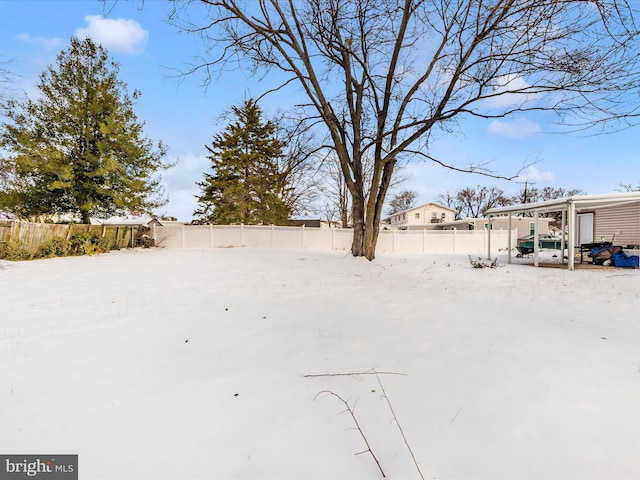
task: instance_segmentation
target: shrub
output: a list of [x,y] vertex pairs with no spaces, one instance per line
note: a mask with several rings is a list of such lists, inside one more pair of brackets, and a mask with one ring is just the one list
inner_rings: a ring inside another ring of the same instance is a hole
[[150,248],[155,246],[155,243],[153,239],[149,235],[145,234],[144,234],[138,238],[137,242],[138,246],[140,246],[144,248]]
[[58,256],[66,256],[69,248],[68,242],[62,238],[55,238],[40,246],[37,251],[34,257],[39,258],[48,258]]
[[79,232],[72,235],[69,240],[68,254],[73,255],[89,255],[106,252],[108,250],[100,239],[100,238],[95,235],[88,232]]
[[29,252],[23,248],[21,246],[18,242],[14,241],[10,241],[0,245],[0,259],[12,261],[27,260],[31,258],[31,256]]

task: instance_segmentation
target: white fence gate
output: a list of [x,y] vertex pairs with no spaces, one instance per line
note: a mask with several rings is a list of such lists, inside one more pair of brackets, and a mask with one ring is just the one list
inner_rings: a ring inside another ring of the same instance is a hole
[[[350,250],[354,231],[350,229],[266,226],[226,225],[180,225],[153,226],[156,244],[168,248],[213,248],[236,247],[285,248],[311,248],[341,250]],[[381,253],[458,253],[479,254],[486,253],[488,249],[488,234],[486,230],[472,231],[444,230],[440,231],[420,230],[382,230],[379,235],[376,252]],[[492,230],[491,235],[491,251],[508,248],[509,230]],[[514,229],[512,233],[512,243],[516,233]]]

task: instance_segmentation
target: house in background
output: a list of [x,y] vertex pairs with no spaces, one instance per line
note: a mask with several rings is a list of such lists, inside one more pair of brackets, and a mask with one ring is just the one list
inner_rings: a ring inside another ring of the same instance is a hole
[[416,229],[432,229],[439,224],[454,221],[456,212],[455,209],[449,208],[434,202],[430,202],[395,214],[390,216],[386,223],[392,228],[401,230]]
[[291,219],[290,222],[292,226],[301,226],[315,228],[341,228],[342,226],[340,222],[335,221],[331,221],[319,219]]
[[[438,229],[447,230],[455,229],[460,230],[480,230],[489,228],[489,218],[465,218],[467,219],[458,220],[439,225]],[[534,219],[531,217],[512,217],[511,222],[511,229],[516,231],[517,238],[529,235],[533,235],[535,231]],[[509,230],[509,221],[508,217],[491,217],[491,229],[496,230]],[[552,218],[544,218],[540,217],[538,220],[538,233],[545,234],[551,233],[550,225],[554,219]]]
[[[390,216],[386,223],[389,228],[402,230],[480,230],[489,228],[489,218],[470,218],[455,220],[456,210],[433,202],[430,202]],[[534,234],[534,219],[530,217],[512,217],[511,230],[517,230],[517,237]],[[492,217],[490,227],[494,230],[509,230],[508,217]],[[538,218],[538,233],[550,233],[550,223],[554,220],[551,218]]]

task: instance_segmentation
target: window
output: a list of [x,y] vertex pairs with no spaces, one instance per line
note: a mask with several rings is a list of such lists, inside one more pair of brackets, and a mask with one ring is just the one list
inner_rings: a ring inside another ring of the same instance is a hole
[[442,213],[441,215],[441,219],[444,220],[445,220],[446,216],[446,213]]
[[534,235],[535,233],[535,222],[531,222],[529,225],[529,229],[530,235]]
[[415,213],[415,219],[420,219],[420,213]]
[[436,212],[432,212],[431,215],[432,219],[436,219],[437,218],[437,214]]
[[486,230],[493,229],[493,224],[490,225],[490,229],[489,227],[489,223],[485,222],[484,225],[484,229]]

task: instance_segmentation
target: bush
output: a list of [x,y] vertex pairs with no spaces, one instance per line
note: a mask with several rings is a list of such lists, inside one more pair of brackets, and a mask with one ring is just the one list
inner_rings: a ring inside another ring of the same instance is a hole
[[0,245],[0,259],[12,261],[27,260],[31,258],[31,256],[29,252],[21,247],[19,243],[15,241],[10,241]]
[[144,234],[139,237],[137,242],[138,246],[145,248],[150,248],[155,246],[155,243],[153,239],[149,236],[150,235]]
[[69,240],[68,255],[89,255],[107,252],[108,248],[101,242],[100,238],[95,235],[88,232],[81,232],[71,235]]
[[36,258],[49,258],[57,256],[66,256],[69,248],[68,242],[62,238],[55,238],[40,246],[34,256]]

